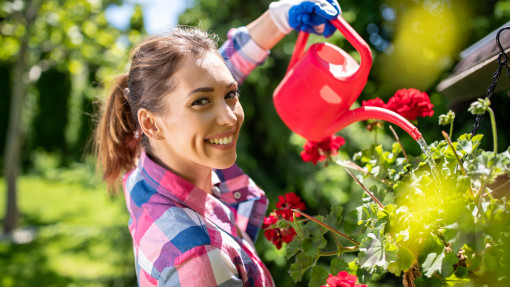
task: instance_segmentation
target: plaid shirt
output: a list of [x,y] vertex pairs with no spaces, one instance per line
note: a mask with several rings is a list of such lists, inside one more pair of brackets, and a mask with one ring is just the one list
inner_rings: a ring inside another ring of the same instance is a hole
[[[212,171],[213,195],[209,194],[151,160],[146,154],[142,153],[137,167],[124,176],[123,184],[128,210],[130,214],[129,229],[133,240],[136,272],[139,286],[274,286],[271,275],[256,253],[253,243],[256,239],[267,208],[268,203],[263,191],[240,169],[235,165],[227,169]],[[229,31],[229,38],[220,50],[235,78],[241,83],[250,71],[265,59],[268,53],[254,44],[244,28]],[[255,57],[245,58],[249,53]]]

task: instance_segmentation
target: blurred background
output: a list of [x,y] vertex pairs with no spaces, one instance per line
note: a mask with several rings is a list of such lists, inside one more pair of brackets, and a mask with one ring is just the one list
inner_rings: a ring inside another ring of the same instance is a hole
[[[1,166],[0,191],[0,286],[136,286],[131,240],[127,227],[128,216],[122,195],[109,194],[95,170],[95,159],[91,153],[90,142],[103,92],[115,75],[126,70],[129,49],[145,35],[164,32],[177,24],[193,25],[215,32],[223,43],[229,28],[248,24],[265,11],[271,1],[213,0],[172,0],[168,1],[130,0],[25,0],[0,0],[0,129]],[[427,92],[435,106],[434,117],[419,119],[418,127],[428,143],[442,139],[437,117],[452,108],[456,113],[454,137],[470,131],[475,118],[466,111],[470,102],[485,95],[498,65],[494,62],[490,73],[476,75],[481,83],[471,95],[438,92],[437,85],[453,74],[462,52],[510,20],[510,0],[340,0],[343,16],[372,48],[374,63],[368,82],[358,101],[379,97],[386,101],[400,88],[415,88]],[[266,191],[273,209],[278,196],[293,191],[303,198],[310,214],[326,213],[331,204],[343,204],[345,212],[360,202],[362,191],[341,167],[304,164],[299,156],[304,140],[288,130],[277,116],[272,103],[272,92],[284,76],[297,35],[294,31],[274,48],[266,62],[249,76],[242,87],[242,102],[246,116],[238,148],[238,164]],[[287,272],[289,266],[283,250],[278,250],[261,235],[256,243],[259,252],[273,274],[277,286],[307,286],[307,274],[302,283],[294,284]],[[372,144],[374,136],[366,130],[365,123],[357,123],[339,132],[347,140],[339,155],[345,158]],[[499,127],[499,146],[508,147],[508,134],[504,125],[509,122],[508,110],[509,98],[504,91],[493,94],[492,100]],[[359,56],[339,32],[327,39],[311,36],[309,42],[328,41],[349,52],[359,61]],[[407,135],[397,129],[406,151],[418,155],[420,147]],[[379,278],[378,286],[401,286],[402,279],[386,275]],[[489,120],[484,120],[478,132],[487,134],[483,146],[491,148]],[[378,143],[391,144],[392,140],[387,127],[378,134]],[[501,78],[509,79],[504,70]]]

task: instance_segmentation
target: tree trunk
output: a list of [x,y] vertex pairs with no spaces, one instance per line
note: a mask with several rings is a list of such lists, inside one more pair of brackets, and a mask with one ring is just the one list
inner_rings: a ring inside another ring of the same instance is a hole
[[27,56],[28,52],[28,42],[30,38],[30,29],[37,13],[39,6],[39,1],[25,1],[27,7],[20,20],[25,22],[26,32],[20,39],[20,47],[17,60],[13,72],[13,85],[9,115],[9,120],[4,155],[4,174],[7,184],[7,189],[6,212],[3,229],[5,233],[9,233],[18,227],[18,218],[19,214],[17,202],[17,179],[20,168],[20,153],[23,140],[22,127],[22,114],[29,83],[28,79],[25,75],[28,70]]

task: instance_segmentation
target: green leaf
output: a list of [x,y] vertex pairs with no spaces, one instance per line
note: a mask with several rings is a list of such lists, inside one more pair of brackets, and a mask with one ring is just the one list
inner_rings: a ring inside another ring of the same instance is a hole
[[470,282],[470,279],[468,278],[460,278],[455,275],[457,274],[453,274],[446,278],[446,283],[448,286],[452,286],[460,284],[462,284]]
[[478,155],[475,158],[472,163],[468,164],[468,173],[473,178],[477,179],[481,176],[489,176],[492,174],[491,167],[493,166],[495,158],[494,153],[490,152],[483,152]]
[[466,278],[468,276],[469,272],[468,268],[463,266],[458,266],[455,271],[454,273],[457,278]]
[[415,281],[415,283],[416,287],[443,287],[443,281],[438,277],[433,277],[429,278],[425,277],[421,276],[423,277],[417,277]]
[[302,241],[297,235],[294,239],[294,240],[287,244],[285,251],[286,255],[286,258],[289,259],[294,256],[299,252],[303,250],[302,247]]
[[[322,237],[328,230],[328,229],[315,222],[311,221],[307,221],[302,227],[302,231],[305,237],[311,236]],[[320,222],[324,222],[325,218],[321,215],[317,215],[316,217],[315,215],[315,219]]]
[[387,204],[384,208],[384,209],[378,211],[378,219],[384,220],[385,224],[385,233],[386,233],[390,232],[391,228],[396,225],[396,209],[395,205],[391,204]]
[[407,247],[401,246],[398,251],[398,260],[394,262],[391,262],[388,267],[388,271],[398,276],[400,276],[401,272],[407,272],[411,266],[412,267],[417,261],[417,260],[413,254]]
[[342,216],[343,207],[340,205],[333,205],[331,208],[329,215],[327,216],[324,223],[330,227],[336,230],[340,229],[341,226]]
[[384,222],[382,221],[378,223],[378,217],[377,217],[379,206],[375,203],[371,202],[367,202],[361,206],[359,206],[348,214],[345,222],[344,223],[344,228],[346,232],[351,234],[367,228],[374,228]]
[[[426,234],[426,238],[422,248],[421,254],[428,254],[432,253],[439,254],[443,252],[444,250],[444,244],[442,240],[435,234],[433,233],[428,233],[430,234]],[[422,256],[419,257],[419,262],[423,264],[425,258]]]
[[473,249],[469,246],[468,245],[464,245],[463,247],[464,253],[467,258],[466,259],[466,263],[469,269],[469,271],[474,272],[478,271],[482,264],[482,258],[481,254],[477,253],[475,253]]
[[509,270],[504,270],[504,269],[500,267],[500,259],[503,255],[504,256],[502,248],[495,246],[488,246],[484,251],[484,255],[482,260],[482,264],[479,271],[479,274],[482,275],[486,272],[506,273]]
[[426,277],[430,277],[436,272],[440,272],[442,267],[443,261],[443,260],[445,256],[443,253],[438,254],[434,253],[429,253],[424,261],[421,266],[422,268],[422,274],[426,276]]
[[346,271],[350,274],[358,275],[357,274],[357,272],[360,266],[359,265],[359,260],[360,259],[356,258],[354,260],[348,263],[348,269]]
[[327,241],[321,236],[320,237],[316,236],[314,237],[309,237],[304,240],[303,241],[302,245],[304,252],[307,256],[312,257],[316,256],[319,251],[327,245]]
[[365,239],[360,243],[359,263],[362,268],[366,268],[370,273],[374,273],[378,267],[383,269],[387,269],[389,262],[396,260],[397,256],[396,250],[392,250],[392,246],[388,248],[389,250],[386,249],[386,245],[381,237],[373,233],[369,233]]
[[478,134],[472,137],[471,134],[463,134],[458,138],[456,146],[455,146],[457,151],[459,151],[463,152],[463,156],[466,154],[471,154],[479,145],[483,136],[482,134]]
[[319,266],[314,266],[311,271],[310,281],[309,282],[308,286],[311,287],[317,287],[325,285],[329,274],[323,267]]
[[453,252],[447,252],[445,255],[444,261],[442,265],[441,272],[441,276],[443,277],[447,277],[451,275],[453,273],[454,269],[454,265],[458,263],[459,262],[459,258],[456,256],[458,255]]
[[291,276],[295,283],[300,282],[303,276],[303,275],[306,271],[306,270],[312,266],[314,262],[314,258],[306,256],[305,254],[301,252],[296,257],[296,261],[292,264],[291,264],[289,272]]
[[336,275],[341,271],[347,271],[349,267],[349,265],[344,259],[340,258],[336,258],[332,260],[330,266],[330,273],[334,275]]

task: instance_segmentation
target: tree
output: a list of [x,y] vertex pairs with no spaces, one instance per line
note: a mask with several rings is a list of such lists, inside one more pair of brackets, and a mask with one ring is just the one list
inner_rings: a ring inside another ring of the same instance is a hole
[[[47,1],[37,0],[21,1],[2,1],[0,16],[0,63],[13,64],[11,102],[8,129],[4,154],[4,164],[3,168],[7,183],[6,215],[4,221],[4,230],[7,234],[18,226],[18,210],[16,197],[17,185],[17,178],[20,172],[21,152],[33,111],[26,113],[27,109],[26,101],[28,96],[37,98],[37,89],[33,84],[48,70],[59,71],[64,75],[70,75],[73,83],[72,94],[78,97],[78,108],[85,95],[96,94],[89,88],[88,79],[89,74],[93,74],[96,79],[104,79],[118,71],[127,58],[127,47],[117,41],[122,32],[110,26],[105,17],[104,10],[107,5],[122,2],[106,0],[102,1],[71,0],[67,1],[51,0]],[[62,83],[51,81],[51,85],[58,85]],[[55,88],[51,87],[38,87],[48,89]],[[91,72],[88,67],[94,67]],[[76,111],[80,114],[80,108]]]
[[24,10],[20,9],[13,14],[13,18],[18,18],[18,21],[24,23],[27,31],[19,40],[19,50],[13,72],[14,79],[10,111],[9,123],[8,127],[4,158],[4,168],[7,184],[7,199],[6,214],[4,222],[4,231],[8,233],[17,227],[18,219],[17,199],[16,192],[17,186],[16,186],[19,169],[19,159],[22,137],[21,125],[23,105],[28,88],[24,78],[28,66],[27,59],[30,32],[38,10],[40,3],[32,1],[27,1],[27,8]]

